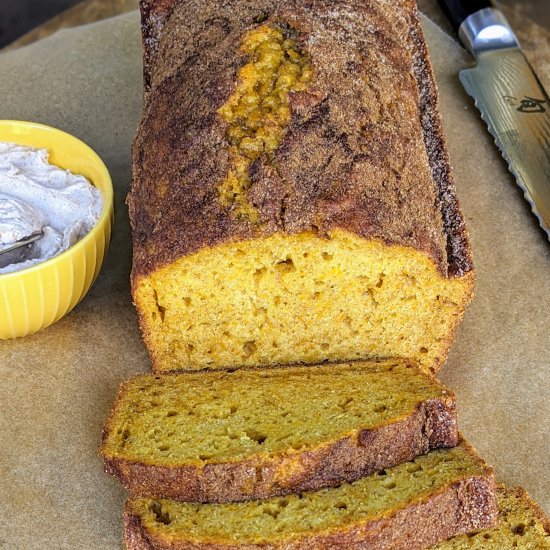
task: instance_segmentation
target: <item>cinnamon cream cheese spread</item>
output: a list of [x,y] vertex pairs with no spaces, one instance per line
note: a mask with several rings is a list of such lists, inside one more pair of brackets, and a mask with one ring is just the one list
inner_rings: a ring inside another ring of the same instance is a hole
[[47,150],[34,148],[0,141],[0,250],[38,232],[42,232],[43,236],[31,246],[24,250],[20,261],[0,268],[0,274],[16,271],[27,268],[51,258],[63,252],[87,234],[99,219],[102,208],[102,198],[100,193],[85,177],[49,164]]

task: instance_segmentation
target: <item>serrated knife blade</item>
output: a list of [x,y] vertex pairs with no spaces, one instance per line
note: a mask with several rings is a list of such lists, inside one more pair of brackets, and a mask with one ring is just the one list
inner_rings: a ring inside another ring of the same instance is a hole
[[529,63],[520,49],[518,40],[501,12],[487,6],[487,2],[460,0],[444,0],[442,4],[458,31],[462,42],[475,57],[477,63],[474,68],[461,70],[459,77],[466,91],[474,100],[475,104],[523,193],[545,234],[550,240],[550,99]]
[[459,73],[460,79],[466,91],[474,100],[475,104],[516,179],[540,224],[550,239],[550,100],[521,51],[516,48],[485,52],[477,56],[477,64],[475,68],[463,70]]

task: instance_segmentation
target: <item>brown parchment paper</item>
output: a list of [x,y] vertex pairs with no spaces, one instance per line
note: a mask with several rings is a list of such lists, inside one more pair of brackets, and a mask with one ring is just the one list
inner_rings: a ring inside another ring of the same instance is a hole
[[[149,370],[129,292],[130,236],[124,200],[130,180],[130,145],[141,107],[141,46],[136,12],[97,24],[61,32],[34,45],[0,55],[0,118],[33,120],[59,127],[85,140],[103,157],[111,172],[116,190],[116,218],[111,250],[96,284],[73,312],[53,326],[33,336],[0,344],[0,548],[13,550],[54,549],[116,549],[122,547],[122,507],[126,496],[116,481],[104,475],[98,453],[102,427],[119,383],[132,374]],[[550,246],[535,222],[477,114],[457,81],[457,71],[472,61],[451,38],[428,20],[423,20],[441,93],[443,118],[459,193],[472,235],[478,277],[476,297],[460,329],[448,363],[441,376],[458,393],[460,429],[496,469],[498,477],[510,484],[522,484],[550,513],[550,338]]]

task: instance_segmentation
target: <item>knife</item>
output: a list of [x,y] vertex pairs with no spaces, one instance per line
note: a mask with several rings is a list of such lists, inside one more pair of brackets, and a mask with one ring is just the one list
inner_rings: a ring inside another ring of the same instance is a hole
[[473,68],[460,71],[459,77],[467,93],[473,98],[480,113],[523,193],[546,235],[550,240],[550,99],[521,50],[519,42],[502,12],[493,8],[488,0],[438,0],[467,50],[476,58],[477,65]]

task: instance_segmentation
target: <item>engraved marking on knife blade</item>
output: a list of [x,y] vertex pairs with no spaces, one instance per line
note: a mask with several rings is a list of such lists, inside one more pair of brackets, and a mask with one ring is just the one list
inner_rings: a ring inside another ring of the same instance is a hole
[[525,95],[523,99],[518,101],[517,97],[512,96],[508,95],[504,95],[503,98],[504,102],[514,107],[518,111],[524,113],[542,113],[546,112],[544,105],[548,101],[545,99],[541,99],[533,98],[529,96]]
[[[498,109],[499,117],[497,118],[499,132],[508,132],[515,130],[521,130],[529,132],[529,134],[536,138],[539,144],[547,146],[550,145],[550,117],[546,116],[525,118],[520,114],[521,119],[514,117],[512,113]],[[495,89],[500,96],[512,96],[510,87],[514,88],[522,85],[518,80],[518,72],[521,74],[523,67],[517,63],[515,58],[503,57],[497,58],[495,65],[498,67],[498,77],[493,82]],[[533,75],[533,87],[542,87]],[[478,91],[485,96],[483,87],[477,86]],[[520,107],[515,110],[522,113],[521,102]],[[544,114],[546,111],[539,111],[539,114]],[[491,100],[490,95],[484,99]],[[521,60],[528,65],[522,56]],[[500,124],[503,120],[505,124]],[[515,146],[511,142],[510,146]]]

